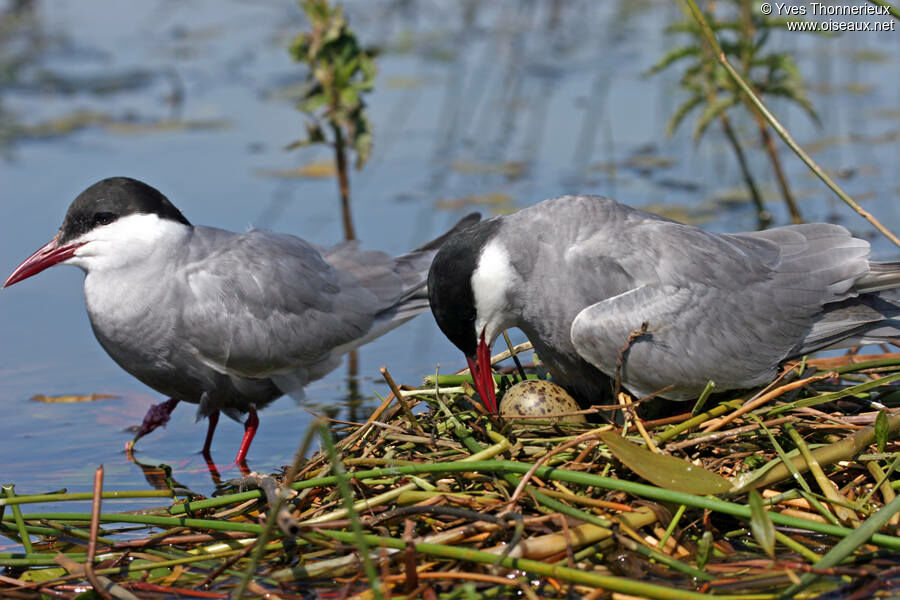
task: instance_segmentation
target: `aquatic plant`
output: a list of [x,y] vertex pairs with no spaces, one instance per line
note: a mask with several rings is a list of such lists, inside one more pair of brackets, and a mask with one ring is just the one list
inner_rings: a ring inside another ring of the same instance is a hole
[[[803,222],[781,162],[769,125],[761,112],[753,105],[717,59],[714,50],[703,36],[701,26],[693,17],[666,27],[668,34],[687,34],[688,42],[670,49],[646,74],[658,73],[677,63],[688,61],[679,83],[689,97],[677,107],[669,121],[667,131],[671,135],[691,112],[699,110],[693,133],[695,140],[700,140],[712,122],[718,121],[729,144],[734,152],[744,180],[757,211],[760,228],[771,224],[771,216],[765,207],[746,159],[740,137],[732,123],[728,113],[737,107],[743,107],[752,117],[793,222]],[[721,50],[736,66],[738,71],[759,97],[783,98],[797,105],[818,125],[819,119],[808,97],[803,77],[789,52],[768,50],[771,33],[777,28],[782,28],[789,18],[768,16],[761,13],[750,0],[731,0],[720,3],[711,3],[705,17],[712,31],[718,34]]]
[[364,94],[373,90],[376,68],[373,51],[364,49],[344,17],[341,6],[332,7],[327,0],[302,0],[300,4],[308,19],[312,30],[298,34],[290,46],[290,52],[294,59],[308,65],[307,86],[297,107],[309,117],[305,138],[291,144],[290,149],[319,143],[333,147],[340,194],[345,240],[356,239],[350,208],[350,188],[346,152],[351,149],[356,155],[355,168],[360,169],[370,156],[372,144],[371,126],[365,111]]

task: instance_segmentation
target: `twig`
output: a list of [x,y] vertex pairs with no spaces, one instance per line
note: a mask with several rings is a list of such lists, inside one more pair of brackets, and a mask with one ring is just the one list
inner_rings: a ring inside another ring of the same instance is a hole
[[507,332],[504,330],[502,334],[504,338],[505,342],[519,374],[522,381],[526,381],[527,377],[526,373],[517,355],[516,351],[511,342]]
[[705,433],[710,433],[719,429],[739,417],[765,404],[786,393],[814,382],[823,380],[833,376],[832,374],[824,374],[811,377],[785,384],[753,400],[749,401],[732,413],[715,422],[711,423],[709,427],[705,428]]
[[522,477],[508,503],[510,508],[500,514],[505,514],[512,511],[512,507],[516,505],[529,481],[537,470],[553,456],[563,451],[578,445],[586,441],[598,440],[597,431],[592,431],[581,435],[552,449],[533,464],[531,469]]
[[850,524],[855,527],[859,525],[859,521],[854,512],[841,505],[848,502],[840,493],[826,475],[801,436],[791,424],[785,424],[784,429],[797,447],[806,462],[809,471],[813,476],[826,498],[831,501],[831,507],[841,522]]
[[[253,546],[254,551],[250,558],[249,563],[233,595],[236,600],[240,600],[247,588],[265,551],[269,538],[274,527],[277,523],[281,529],[287,533],[293,520],[289,512],[282,513],[281,507],[288,494],[293,492],[288,487],[297,476],[303,463],[306,462],[306,453],[317,429],[313,426],[309,428],[297,449],[292,466],[284,479],[284,483],[280,492],[275,493],[271,484],[271,478],[262,478],[268,480],[263,488],[267,496],[270,506],[262,532]],[[320,427],[326,427],[323,423]]]
[[251,545],[244,548],[238,553],[230,557],[207,575],[204,579],[197,587],[202,588],[208,588],[214,580],[226,570],[231,567],[240,560],[244,558],[254,550],[257,545]]
[[[678,450],[697,445],[737,436],[756,430],[760,428],[759,424],[754,423],[724,431],[721,431],[707,435],[703,435],[689,439],[680,442],[667,444],[666,449],[671,451]],[[795,417],[781,417],[764,422],[763,425],[768,426],[775,426],[783,423],[795,421]]]
[[614,397],[618,398],[621,390],[622,378],[622,371],[624,367],[625,356],[633,343],[639,338],[646,334],[649,324],[648,322],[643,322],[640,327],[632,331],[629,335],[625,343],[619,351],[616,363],[614,383]]
[[639,433],[644,440],[650,450],[655,453],[660,453],[658,448],[649,435],[642,421],[634,409],[632,405],[628,405],[627,400],[627,395],[623,393],[619,393],[618,398],[621,406],[625,407],[627,405],[629,406],[624,409],[628,414],[631,420],[635,425]]
[[426,436],[425,432],[412,412],[406,400],[403,396],[386,367],[382,366],[379,371],[391,390],[394,396],[398,401],[405,416],[413,428],[422,436]]
[[[21,541],[26,553],[31,554],[33,550],[29,534],[26,529],[25,524],[21,510],[18,504],[12,504],[11,508],[13,515]],[[7,499],[15,499],[15,484],[3,484],[2,489]],[[7,504],[0,504],[0,516],[2,516],[2,510]]]
[[112,596],[94,572],[93,567],[93,563],[96,551],[98,533],[100,520],[104,469],[102,465],[96,469],[94,476],[93,489],[92,510],[90,524],[90,538],[88,542],[86,561],[84,565],[84,572],[86,577],[91,584],[97,594],[104,600],[113,600]]
[[[505,350],[491,357],[490,364],[493,365],[513,356],[510,350]],[[513,347],[512,350],[517,354],[533,349],[531,342],[524,342]],[[469,368],[466,368],[459,371],[458,374],[470,374]]]

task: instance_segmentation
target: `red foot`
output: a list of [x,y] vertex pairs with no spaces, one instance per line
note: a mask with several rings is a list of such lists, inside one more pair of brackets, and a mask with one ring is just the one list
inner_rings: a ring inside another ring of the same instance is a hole
[[239,466],[246,465],[246,456],[253,439],[258,429],[259,421],[255,407],[251,406],[249,410],[249,414],[245,426],[245,432],[235,461]]

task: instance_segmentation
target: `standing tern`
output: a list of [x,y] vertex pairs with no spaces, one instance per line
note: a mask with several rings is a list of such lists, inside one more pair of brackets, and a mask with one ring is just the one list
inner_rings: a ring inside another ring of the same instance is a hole
[[242,465],[258,426],[257,411],[284,394],[302,400],[304,386],[338,367],[343,354],[383,334],[428,309],[426,274],[437,249],[450,235],[480,220],[476,213],[463,218],[452,230],[421,248],[395,258],[380,252],[361,250],[352,242],[321,249],[293,236],[256,230],[240,233],[192,225],[164,195],[146,183],[118,176],[97,182],[72,201],[57,236],[15,268],[3,286],[9,286],[57,264],[75,265],[85,271],[84,290],[87,310],[94,333],[104,349],[124,369],[144,383],[172,399],[148,413],[142,435],[167,420],[179,400],[199,404],[197,417],[208,417],[209,425],[203,452],[207,458],[220,411],[237,420],[249,412],[236,462]]
[[480,397],[490,411],[497,411],[488,349],[502,330],[518,326],[526,335],[556,381],[588,405],[610,396],[609,379],[620,369],[621,383],[638,397],[657,393],[666,399],[695,399],[711,379],[719,390],[751,388],[771,381],[782,361],[826,348],[900,340],[900,262],[869,262],[870,243],[853,236],[842,226],[820,223],[788,226],[746,233],[717,234],[650,214],[599,196],[566,196],[547,200],[508,216],[486,220],[451,238],[438,252],[429,271],[428,290],[433,314],[441,330],[466,356]]

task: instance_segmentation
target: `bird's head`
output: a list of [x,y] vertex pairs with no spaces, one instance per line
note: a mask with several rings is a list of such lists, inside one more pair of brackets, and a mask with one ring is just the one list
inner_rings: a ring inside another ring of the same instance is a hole
[[5,281],[2,287],[7,287],[32,276],[56,264],[69,264],[78,266],[87,271],[98,266],[112,267],[129,262],[138,253],[143,253],[170,230],[190,225],[186,218],[158,190],[137,180],[123,177],[103,179],[89,187],[72,202],[57,234],[46,244],[22,262]]
[[501,221],[493,219],[478,224],[455,235],[442,245],[431,266],[428,279],[429,298],[432,311],[439,327],[452,343],[465,354],[478,393],[489,412],[497,412],[497,407],[490,361],[490,348],[496,338],[507,328],[515,325],[509,302],[510,292],[516,285],[518,277],[511,263],[509,253],[495,236]]

